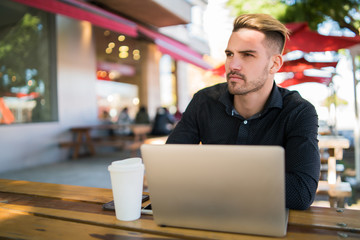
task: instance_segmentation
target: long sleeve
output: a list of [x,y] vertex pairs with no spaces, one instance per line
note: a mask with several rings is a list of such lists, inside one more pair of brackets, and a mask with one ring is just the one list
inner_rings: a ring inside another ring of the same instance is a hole
[[293,209],[308,209],[314,200],[319,179],[320,171],[320,159],[318,147],[317,133],[318,131],[318,120],[316,112],[313,106],[309,104],[299,112],[296,114],[292,114],[292,116],[289,120],[289,126],[286,130],[285,152],[286,158],[286,207]]
[[169,136],[166,143],[170,143],[191,144],[198,144],[200,141],[199,134],[199,130],[198,128],[196,119],[198,114],[197,115],[199,101],[198,97],[195,95],[191,102],[189,104],[181,119]]

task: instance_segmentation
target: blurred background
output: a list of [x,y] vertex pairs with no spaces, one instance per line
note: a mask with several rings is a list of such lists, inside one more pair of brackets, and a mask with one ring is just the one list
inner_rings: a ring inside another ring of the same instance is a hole
[[[359,57],[360,45],[359,30],[360,24],[359,1],[345,0],[318,1],[314,0],[174,0],[47,0],[1,0],[0,6],[0,177],[9,172],[49,164],[63,162],[69,160],[69,148],[58,147],[60,142],[73,142],[74,136],[70,129],[76,127],[99,126],[118,122],[121,112],[125,109],[130,119],[134,120],[140,108],[144,107],[148,113],[150,124],[154,123],[158,110],[163,107],[175,118],[180,116],[196,91],[208,86],[226,81],[224,75],[225,50],[235,16],[244,13],[268,13],[283,22],[293,32],[283,55],[286,61],[280,72],[276,74],[275,81],[280,86],[297,91],[315,106],[319,116],[319,135],[344,137],[349,143],[336,162],[345,166],[340,174],[341,180],[351,182],[353,187],[360,183],[360,155],[358,101]],[[328,153],[326,147],[321,157],[326,158]],[[92,138],[101,133],[93,131]]]

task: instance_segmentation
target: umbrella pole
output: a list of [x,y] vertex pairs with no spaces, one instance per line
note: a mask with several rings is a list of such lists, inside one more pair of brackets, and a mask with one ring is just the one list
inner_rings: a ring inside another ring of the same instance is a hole
[[352,60],[353,69],[354,89],[354,97],[355,117],[354,140],[355,161],[355,165],[356,179],[357,184],[360,184],[360,135],[359,133],[360,129],[359,118],[359,114],[357,100],[357,87],[358,81],[356,78],[356,68],[355,59],[356,53],[350,51]]

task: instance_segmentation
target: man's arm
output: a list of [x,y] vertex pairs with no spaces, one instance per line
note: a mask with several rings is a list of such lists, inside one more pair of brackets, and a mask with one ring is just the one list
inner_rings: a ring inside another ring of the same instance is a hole
[[196,93],[195,95],[187,107],[187,108],[183,114],[181,119],[171,133],[168,138],[166,144],[170,143],[176,144],[174,143],[183,144],[198,144],[200,141],[199,134],[199,130],[197,120],[197,115],[198,115],[197,111],[199,104],[199,97]]
[[308,104],[298,112],[295,116],[290,119],[286,135],[286,143],[285,147],[286,161],[286,204],[287,208],[304,210],[310,207],[315,197],[320,174],[320,159],[317,136],[318,132],[318,118],[315,109],[311,104]]

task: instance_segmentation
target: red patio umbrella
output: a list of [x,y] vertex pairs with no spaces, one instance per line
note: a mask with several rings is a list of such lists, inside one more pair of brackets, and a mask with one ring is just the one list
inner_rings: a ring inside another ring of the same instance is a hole
[[[325,67],[336,67],[337,63],[338,62],[311,62],[307,61],[304,57],[299,59],[289,61],[285,61],[279,72],[302,72],[307,69],[317,69]],[[225,66],[226,65],[222,64],[217,67],[211,70],[212,74],[224,77],[225,73]]]
[[282,67],[281,68],[278,72],[302,72],[307,69],[319,69],[325,67],[336,67],[336,66],[338,62],[310,62],[308,61],[304,58],[293,60],[284,62]]
[[332,79],[331,77],[319,77],[303,75],[305,74],[302,72],[297,72],[299,73],[295,73],[293,78],[287,79],[277,85],[284,88],[295,85],[308,82],[312,82],[324,84],[329,85]]
[[285,53],[292,51],[299,50],[305,52],[312,52],[335,51],[341,49],[348,48],[352,46],[360,43],[360,36],[353,37],[333,36],[328,36],[322,35],[314,31],[310,30],[307,23],[289,23],[285,26],[291,31],[290,38],[287,42],[285,46]]
[[215,75],[222,76],[222,78],[225,74],[225,66],[226,65],[222,64],[213,69],[211,69],[212,74]]

